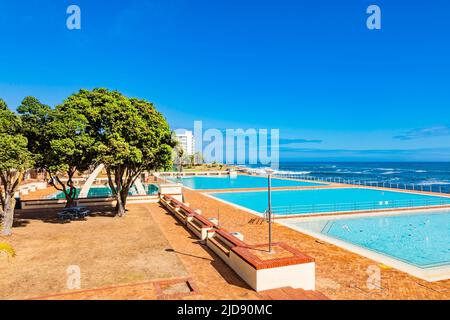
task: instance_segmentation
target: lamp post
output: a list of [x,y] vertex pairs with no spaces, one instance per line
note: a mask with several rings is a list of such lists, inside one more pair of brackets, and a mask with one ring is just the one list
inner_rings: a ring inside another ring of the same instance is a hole
[[273,173],[275,171],[269,168],[268,168],[264,171],[266,171],[268,178],[268,211],[267,209],[269,228],[269,253],[272,253],[272,215],[271,196],[271,176]]

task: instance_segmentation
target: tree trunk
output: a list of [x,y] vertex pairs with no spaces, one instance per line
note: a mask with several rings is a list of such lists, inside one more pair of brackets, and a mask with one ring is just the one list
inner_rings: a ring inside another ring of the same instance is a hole
[[5,208],[5,201],[2,188],[0,186],[0,213],[2,213]]
[[117,201],[116,208],[116,214],[120,217],[124,217],[126,212],[125,209],[125,204],[123,203],[122,198],[120,194],[117,194],[116,197]]
[[116,204],[115,211],[117,216],[121,217],[125,216],[125,203],[123,203],[121,194],[122,190],[122,176],[123,172],[120,167],[116,168],[115,167],[113,171],[114,173],[114,181],[113,179],[111,169],[107,167],[108,182],[113,194],[116,199]]
[[118,193],[116,197],[117,199],[116,212],[119,217],[124,217],[126,214],[126,206],[128,194],[128,188],[122,188]]
[[70,196],[66,195],[66,203],[65,208],[69,208],[73,206],[74,206],[74,198]]
[[19,185],[23,179],[23,172],[19,171],[12,170],[1,174],[1,178],[2,188],[5,194],[2,201],[4,206],[3,211],[1,214],[1,227],[0,234],[4,236],[8,236],[12,233],[12,229],[14,218],[14,212],[16,203],[15,194],[18,189]]
[[[111,189],[116,199],[116,205],[115,209],[116,213],[119,217],[124,217],[126,214],[126,205],[129,191],[131,187],[141,172],[140,170],[131,171],[125,167],[120,167],[120,166],[113,169],[114,175],[114,180],[112,174],[112,169],[107,167],[108,182]],[[125,173],[125,178],[123,177]]]
[[76,187],[75,187],[71,184],[70,183],[70,188],[69,192],[65,191],[66,202],[66,206],[64,207],[68,208],[72,207],[74,204],[74,203],[76,196]]
[[73,184],[72,177],[73,179],[73,174],[75,173],[75,169],[73,169],[68,171],[68,180],[66,184],[63,183],[60,179],[57,174],[51,175],[53,180],[53,186],[64,194],[66,200],[66,204],[65,207],[68,208],[73,206],[75,198],[76,198],[76,188]]
[[11,233],[12,228],[14,219],[14,211],[16,203],[16,199],[14,198],[14,194],[11,195],[8,191],[5,198],[5,206],[2,218],[2,226],[1,235],[5,236],[9,236]]

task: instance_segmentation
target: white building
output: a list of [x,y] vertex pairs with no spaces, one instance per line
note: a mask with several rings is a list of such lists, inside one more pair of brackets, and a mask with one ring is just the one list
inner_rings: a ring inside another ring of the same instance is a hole
[[192,131],[184,130],[179,130],[181,131],[176,130],[175,134],[180,144],[186,155],[191,155],[195,154],[195,143],[194,136]]

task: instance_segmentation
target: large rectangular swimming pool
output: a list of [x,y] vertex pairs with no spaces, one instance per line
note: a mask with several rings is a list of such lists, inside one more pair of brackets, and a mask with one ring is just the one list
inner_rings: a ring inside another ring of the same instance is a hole
[[[442,197],[415,193],[362,188],[330,188],[318,189],[298,190],[282,190],[272,191],[272,212],[276,215],[284,216],[288,215],[309,214],[332,212],[360,211],[373,210],[381,210],[399,208],[420,207],[442,205],[450,205],[450,197]],[[267,200],[268,196],[267,191],[259,191],[255,192],[234,192],[212,193],[210,195],[226,202],[246,208],[259,213],[263,213],[267,208]]]
[[[244,175],[230,176],[203,176],[183,177],[178,180],[174,179],[171,180],[180,182],[185,186],[197,190],[210,190],[233,189],[262,188],[267,188],[267,178],[258,176],[250,176]],[[298,187],[321,186],[327,185],[323,183],[303,182],[305,181],[280,179],[273,178],[271,181],[272,187]]]
[[[415,270],[401,264],[397,265],[396,260],[420,269],[434,269],[432,274],[414,274],[420,277],[435,277],[434,280],[449,278],[450,258],[450,210],[440,210],[436,211],[424,211],[416,213],[406,213],[350,218],[316,219],[309,221],[302,219],[289,219],[281,223],[284,225],[361,254],[405,271],[410,272]],[[373,257],[371,253],[377,253]]]

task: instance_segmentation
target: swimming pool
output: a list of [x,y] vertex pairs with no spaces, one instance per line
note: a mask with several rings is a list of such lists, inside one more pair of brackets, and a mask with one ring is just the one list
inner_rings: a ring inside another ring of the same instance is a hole
[[424,211],[413,213],[402,213],[364,217],[323,219],[316,219],[309,221],[302,219],[291,219],[280,222],[289,227],[342,247],[407,272],[426,279],[447,279],[450,275],[450,210],[436,210],[428,212]]
[[[186,187],[197,190],[209,190],[232,189],[259,188],[267,188],[267,177],[242,175],[232,176],[227,175],[225,176],[203,176],[183,177],[178,180],[173,178],[173,181],[179,181]],[[307,182],[295,180],[289,180],[272,178],[271,181],[272,187],[299,187],[320,186],[327,185],[324,183]]]
[[[283,216],[289,215],[312,214],[331,212],[362,211],[369,210],[379,210],[399,208],[445,205],[450,205],[450,197],[442,197],[413,193],[363,188],[329,188],[325,189],[291,190],[282,190],[272,191],[272,210],[273,214]],[[267,208],[267,191],[259,191],[257,192],[237,192],[211,193],[210,195],[223,201],[261,213],[265,212]]]
[[[112,195],[111,189],[109,187],[105,186],[92,186],[89,190],[88,194],[88,198],[108,197]],[[156,185],[150,184],[144,184],[144,188],[147,194],[150,195],[155,194],[158,192],[158,188]],[[58,191],[58,192],[48,197],[48,199],[65,199],[65,195],[60,191]],[[129,191],[129,195],[135,195],[137,194],[136,190],[133,188]],[[76,198],[78,198],[78,195],[81,190],[81,188],[77,188],[76,193]]]

